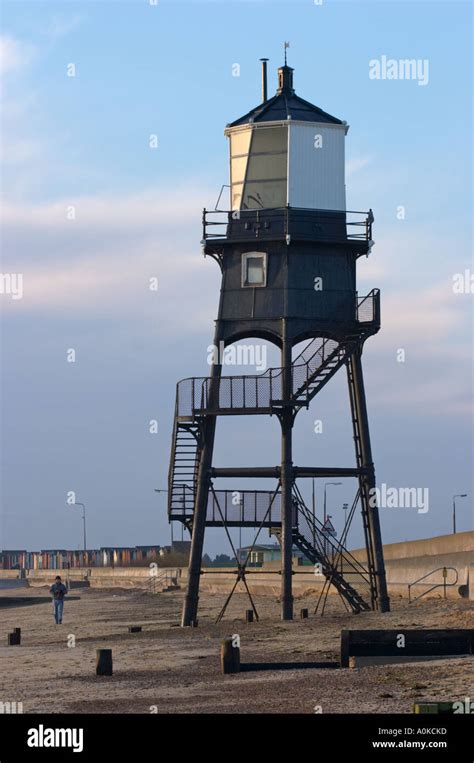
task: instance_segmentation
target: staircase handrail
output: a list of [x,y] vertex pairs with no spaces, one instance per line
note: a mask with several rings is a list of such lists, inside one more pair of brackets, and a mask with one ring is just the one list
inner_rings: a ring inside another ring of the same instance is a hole
[[[408,592],[409,604],[421,598],[436,588],[441,587],[445,588],[454,586],[458,583],[459,577],[457,568],[446,566],[442,566],[432,570],[418,579],[409,584],[408,585]],[[429,589],[423,592],[413,599],[411,597],[411,588],[424,580],[431,575],[441,570],[451,571],[455,571],[456,578],[454,582],[450,583],[446,583],[446,579],[447,575],[443,577],[443,582],[432,585]]]
[[[335,542],[330,538],[325,536],[326,544],[330,546],[333,553],[340,554],[343,560],[352,567],[353,567],[356,572],[363,577],[366,582],[370,582],[370,578],[368,578],[368,571],[357,558],[353,556],[349,550],[341,543],[339,541]],[[298,508],[305,518],[311,530],[313,522],[313,516],[299,496],[297,502]],[[316,516],[315,521],[315,526],[319,536],[324,526]]]

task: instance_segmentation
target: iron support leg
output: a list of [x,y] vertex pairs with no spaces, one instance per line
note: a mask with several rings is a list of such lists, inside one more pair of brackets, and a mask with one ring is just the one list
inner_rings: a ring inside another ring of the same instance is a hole
[[[197,487],[193,517],[190,555],[189,560],[187,590],[183,606],[181,626],[190,626],[197,618],[201,569],[210,481],[210,471],[212,460],[217,416],[206,416],[203,423],[202,434],[203,442],[197,482]],[[208,407],[210,408],[218,404],[219,384],[222,366],[215,363],[211,369],[211,380],[208,398]],[[219,324],[217,322],[214,342],[216,347],[219,347],[221,333]]]
[[390,612],[390,600],[388,595],[378,507],[375,502],[375,494],[376,480],[371,448],[368,419],[360,350],[356,350],[351,356],[349,363],[353,382],[353,400],[355,411],[353,409],[353,420],[357,422],[358,434],[359,440],[361,464],[367,471],[360,480],[362,509],[366,516],[369,540],[373,558],[377,596],[377,606],[380,612]]
[[293,620],[292,569],[292,555],[293,539],[292,535],[293,523],[292,484],[293,480],[292,447],[292,438],[293,416],[292,409],[289,404],[291,399],[292,385],[291,344],[286,338],[286,328],[284,320],[282,354],[283,382],[282,398],[285,405],[280,418],[282,432],[281,441],[281,518],[282,522],[281,545],[282,564],[281,575],[281,620]]

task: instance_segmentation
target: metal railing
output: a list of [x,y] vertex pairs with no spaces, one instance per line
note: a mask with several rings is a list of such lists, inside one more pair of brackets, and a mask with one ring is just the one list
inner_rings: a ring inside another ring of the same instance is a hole
[[[224,523],[230,526],[244,525],[255,527],[272,527],[281,525],[281,492],[257,490],[218,490],[214,491],[210,490],[208,497],[206,523],[222,527]],[[172,519],[184,521],[192,516],[194,509],[194,493],[189,491],[189,501],[178,506],[174,505],[171,512]],[[294,507],[294,520],[296,523],[296,507]]]
[[[271,368],[259,375],[249,375],[210,377],[195,377],[182,380],[177,384],[177,416],[193,418],[196,413],[212,410],[232,409],[270,411],[274,402],[282,399],[283,368]],[[301,395],[303,388],[335,354],[341,346],[333,340],[317,338],[311,342],[294,362],[292,368],[292,389],[294,395]]]
[[261,526],[269,527],[281,524],[281,493],[273,491],[245,490],[239,491],[219,490],[209,492],[206,521],[217,524],[240,525]]
[[282,396],[283,372],[282,368],[271,368],[262,374],[258,375],[223,376],[213,379],[209,377],[202,380],[200,400],[197,407],[203,411],[218,409],[271,410],[273,400],[281,400]]
[[370,573],[358,559],[352,555],[342,542],[329,536],[325,530],[324,526],[309,510],[304,502],[298,489],[294,487],[294,498],[299,512],[298,533],[306,545],[308,557],[313,556],[321,561],[322,572],[329,584],[333,584],[345,598],[357,611],[370,608],[369,603],[373,597]]
[[372,289],[368,295],[362,297],[356,296],[356,321],[362,324],[373,323],[380,325],[380,289]]
[[317,338],[309,343],[303,351],[295,360],[292,366],[292,392],[295,397],[299,397],[307,391],[311,382],[316,380],[318,372],[328,365],[331,361],[335,366],[345,352],[345,347],[334,340],[327,338],[321,339]]
[[181,577],[182,572],[181,568],[153,568],[153,572],[150,575],[147,588],[150,593],[156,593],[160,587],[177,586]]
[[193,485],[189,484],[192,480],[194,483],[194,476],[191,478],[175,469],[173,471],[173,479],[169,492],[169,513],[185,518],[191,516],[194,509],[195,489]]
[[[324,526],[317,517],[314,517],[302,500],[298,494],[295,499],[299,513],[299,530],[305,538],[307,542],[314,546],[320,556],[324,558],[330,566],[337,563],[339,571],[344,575],[348,574],[357,576],[370,587],[370,579],[369,572],[365,566],[355,557],[351,553],[343,544],[336,539],[329,536],[325,533]],[[300,519],[304,520],[303,524]]]
[[232,230],[232,226],[241,223],[248,229],[250,238],[268,235],[272,226],[283,236],[301,233],[303,226],[308,226],[308,236],[316,240],[342,241],[344,240],[363,241],[369,244],[372,240],[373,215],[371,211],[367,212],[348,210],[316,210],[287,206],[275,208],[244,210],[208,210],[204,208],[202,216],[203,230],[203,242],[227,238]]
[[[441,587],[444,589],[444,598],[448,597],[446,589],[449,587],[455,586],[458,582],[459,577],[457,569],[453,567],[438,567],[408,585],[408,593],[409,603],[412,603],[426,595],[435,589]],[[434,584],[429,588],[414,598],[411,597],[411,589],[416,585],[427,578],[431,575],[442,570],[443,576],[443,582]],[[453,583],[447,583],[448,571],[453,571],[456,577]]]

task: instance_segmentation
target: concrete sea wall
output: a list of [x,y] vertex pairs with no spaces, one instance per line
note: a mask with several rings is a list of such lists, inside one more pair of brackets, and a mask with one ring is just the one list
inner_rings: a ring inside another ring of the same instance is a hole
[[[434,585],[443,583],[442,567],[455,568],[449,571],[445,582],[452,583],[457,579],[456,585],[446,587],[446,595],[451,598],[468,597],[474,601],[474,531],[415,541],[408,541],[384,546],[387,577],[389,592],[392,596],[408,596],[408,585],[428,574],[426,579],[412,587],[412,596],[416,597]],[[146,590],[152,587],[149,567],[71,569],[69,573],[65,570],[59,571],[64,579],[68,574],[73,588],[84,584],[94,588],[136,588]],[[279,596],[280,587],[279,562],[273,562],[261,568],[252,568],[247,577],[249,589],[255,593]],[[202,591],[215,592],[227,592],[235,580],[235,573],[228,569],[207,568],[203,570],[201,585]],[[321,577],[314,574],[313,568],[294,564],[294,592],[296,597],[312,592],[319,593],[323,584]],[[26,585],[42,587],[51,585],[58,570],[31,570],[26,573]],[[20,580],[20,570],[0,570],[0,582]],[[185,587],[187,578],[187,569],[183,567],[180,571],[180,586]],[[360,561],[364,562],[365,550],[359,549],[352,552]],[[443,596],[443,589],[439,587],[432,591],[430,595]],[[357,587],[358,581],[352,576],[351,581]],[[160,568],[159,575],[164,575],[164,569]],[[245,590],[240,582],[240,590]]]

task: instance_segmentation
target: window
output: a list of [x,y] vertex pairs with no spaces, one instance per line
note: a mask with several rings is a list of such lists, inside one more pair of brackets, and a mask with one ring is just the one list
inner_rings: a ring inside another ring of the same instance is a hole
[[250,252],[242,254],[242,287],[264,287],[266,284],[266,253],[254,252]]
[[247,127],[230,134],[231,144],[231,195],[232,209],[244,209],[277,208],[285,206],[287,202],[287,156],[288,130],[287,126],[271,127]]

